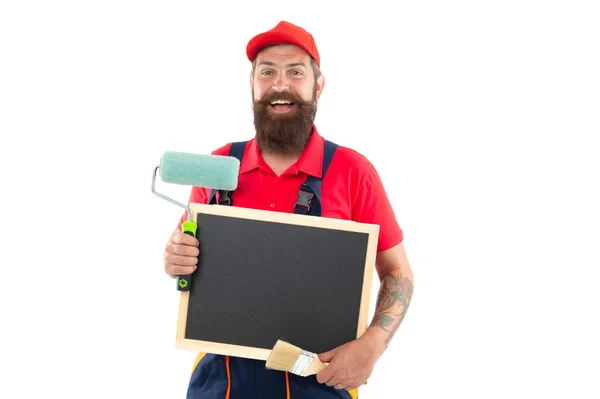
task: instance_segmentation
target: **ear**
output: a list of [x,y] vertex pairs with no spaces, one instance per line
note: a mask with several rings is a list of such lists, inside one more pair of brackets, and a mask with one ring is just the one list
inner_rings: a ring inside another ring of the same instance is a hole
[[321,74],[317,80],[315,89],[316,91],[316,96],[317,100],[319,99],[322,92],[324,88],[325,84],[325,79],[323,75]]

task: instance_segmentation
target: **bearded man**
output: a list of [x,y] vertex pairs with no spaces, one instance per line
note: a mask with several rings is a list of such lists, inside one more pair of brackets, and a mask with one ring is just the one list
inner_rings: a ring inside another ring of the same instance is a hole
[[[252,66],[250,85],[253,102],[255,137],[247,142],[229,143],[214,151],[213,155],[236,155],[241,161],[237,189],[228,195],[199,187],[192,187],[189,203],[224,203],[247,208],[312,215],[380,225],[375,268],[381,282],[374,317],[367,331],[359,338],[319,355],[320,360],[330,364],[316,376],[302,377],[290,373],[265,369],[265,361],[203,353],[198,354],[188,389],[187,398],[217,399],[230,398],[260,399],[357,398],[359,388],[371,374],[378,359],[383,354],[406,314],[413,292],[413,274],[403,247],[403,235],[378,174],[372,164],[359,152],[324,140],[314,124],[318,101],[323,91],[325,80],[320,70],[320,58],[313,36],[303,28],[282,20],[277,26],[252,38],[247,45],[246,52]],[[181,225],[188,217],[184,214],[165,247],[164,270],[172,277],[194,273],[198,260],[200,243],[195,237],[181,233]],[[314,193],[304,184],[309,178],[320,180],[321,193]]]

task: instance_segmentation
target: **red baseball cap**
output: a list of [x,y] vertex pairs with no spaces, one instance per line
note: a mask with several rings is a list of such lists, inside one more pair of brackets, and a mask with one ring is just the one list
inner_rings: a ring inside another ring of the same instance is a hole
[[313,36],[304,29],[286,21],[281,21],[273,29],[257,35],[248,42],[246,50],[248,58],[252,63],[258,52],[267,46],[279,44],[292,44],[306,51],[316,62],[320,68],[320,58]]

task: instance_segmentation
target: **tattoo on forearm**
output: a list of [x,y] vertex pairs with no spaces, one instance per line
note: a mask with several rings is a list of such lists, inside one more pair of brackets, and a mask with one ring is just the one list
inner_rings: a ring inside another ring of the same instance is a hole
[[396,275],[389,273],[382,281],[377,300],[375,315],[370,326],[378,326],[389,333],[385,343],[387,347],[396,332],[405,316],[409,306],[413,291],[413,285],[410,279],[400,275]]

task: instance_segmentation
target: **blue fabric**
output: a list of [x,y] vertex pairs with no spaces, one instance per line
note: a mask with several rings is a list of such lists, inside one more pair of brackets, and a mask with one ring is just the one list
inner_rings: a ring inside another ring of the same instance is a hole
[[[266,369],[264,361],[234,357],[230,357],[230,368],[231,384],[230,399],[286,399],[287,395],[285,373]],[[192,375],[187,392],[187,399],[225,399],[228,386],[228,381],[225,356],[211,354],[207,354],[198,364]],[[351,399],[350,394],[345,390],[339,390],[317,382],[316,376],[302,377],[289,373],[290,399]]]
[[224,399],[228,388],[228,380],[225,359],[226,357],[212,354],[206,354],[198,364],[193,373],[188,388],[186,399],[213,398],[217,398]]

